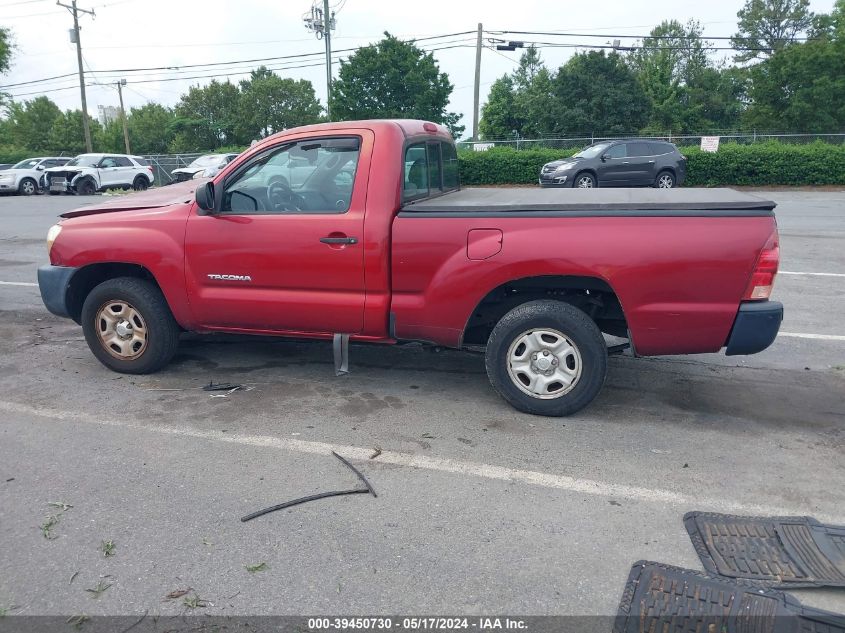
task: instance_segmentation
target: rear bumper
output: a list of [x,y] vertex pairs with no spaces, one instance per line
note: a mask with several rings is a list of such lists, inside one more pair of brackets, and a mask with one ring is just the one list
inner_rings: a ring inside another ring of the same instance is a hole
[[77,268],[46,265],[38,268],[38,282],[42,300],[49,311],[57,316],[71,318],[67,303],[70,282],[73,276],[77,272]]
[[745,302],[740,305],[736,318],[727,342],[726,355],[745,355],[757,353],[769,347],[774,341],[778,333],[783,317],[783,306],[780,302],[770,301],[760,301],[758,302]]

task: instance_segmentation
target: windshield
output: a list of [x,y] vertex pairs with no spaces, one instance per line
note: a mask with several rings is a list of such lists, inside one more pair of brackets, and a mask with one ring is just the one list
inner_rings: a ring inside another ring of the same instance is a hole
[[28,159],[15,164],[11,169],[31,169],[35,167],[40,161],[40,159]]
[[190,167],[207,167],[217,165],[225,157],[218,155],[205,155],[197,158],[190,164]]
[[91,156],[81,155],[83,156],[78,156],[70,161],[64,166],[71,167],[75,166],[92,167],[96,167],[99,160],[99,156]]
[[609,147],[610,143],[600,143],[588,147],[575,154],[574,157],[583,158],[593,158],[598,156],[602,153]]

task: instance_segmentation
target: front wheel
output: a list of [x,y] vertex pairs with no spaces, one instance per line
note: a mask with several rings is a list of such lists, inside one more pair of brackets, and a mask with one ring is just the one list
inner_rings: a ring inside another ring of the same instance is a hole
[[145,177],[141,176],[137,176],[133,183],[133,189],[136,191],[146,191],[149,185],[149,181]]
[[508,312],[494,328],[488,341],[486,352],[486,370],[491,383],[501,396],[517,409],[527,413],[549,416],[565,416],[576,412],[590,403],[598,394],[604,383],[607,370],[607,348],[604,338],[596,325],[584,312],[569,304],[557,301],[540,300],[526,303]]
[[596,177],[589,173],[582,173],[578,174],[573,182],[574,188],[594,188],[598,187]]
[[94,195],[97,189],[94,181],[89,178],[85,178],[76,186],[76,190],[79,195]]
[[152,373],[162,368],[172,359],[178,347],[179,329],[163,295],[157,286],[146,280],[127,277],[106,280],[94,288],[85,299],[81,316],[81,321],[86,341],[93,354],[103,365],[119,373],[136,374]]

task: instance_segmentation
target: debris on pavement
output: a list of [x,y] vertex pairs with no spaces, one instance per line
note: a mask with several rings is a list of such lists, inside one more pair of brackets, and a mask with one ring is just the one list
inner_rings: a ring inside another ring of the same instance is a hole
[[92,598],[98,598],[107,590],[113,585],[105,583],[102,580],[98,582],[97,586],[93,588],[88,588],[84,590],[90,593]]
[[106,541],[102,541],[101,544],[100,549],[104,556],[105,557],[110,557],[114,555],[116,547],[116,543],[111,540]]
[[262,562],[257,564],[251,565],[245,565],[245,568],[249,573],[253,573],[265,571],[269,569],[269,567],[266,562]]
[[46,518],[45,523],[40,526],[41,531],[43,537],[49,540],[52,540],[58,537],[52,533],[52,528],[59,523],[59,515],[51,515]]
[[214,383],[213,381],[208,384],[202,387],[202,391],[232,391],[243,388],[243,385],[234,383]]
[[354,467],[349,461],[334,451],[332,451],[332,454],[354,472],[358,478],[362,481],[365,487],[346,490],[324,492],[299,498],[273,506],[251,513],[241,518],[242,523],[275,511],[291,507],[296,505],[315,500],[329,497],[354,494],[372,494],[373,498],[378,496],[371,485],[361,472]]
[[371,460],[376,458],[382,454],[382,449],[380,446],[376,446],[375,448],[374,446],[374,452],[370,455],[369,459],[371,459]]
[[193,590],[190,586],[186,589],[182,590],[176,590],[172,591],[166,595],[166,599],[177,599],[183,597],[189,593]]
[[71,576],[68,584],[72,584],[75,579],[79,574],[81,572],[77,571],[71,575]]

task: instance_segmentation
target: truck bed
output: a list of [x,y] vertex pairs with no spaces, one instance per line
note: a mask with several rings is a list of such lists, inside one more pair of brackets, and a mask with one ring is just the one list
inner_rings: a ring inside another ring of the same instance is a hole
[[401,216],[450,217],[498,217],[519,214],[525,217],[588,217],[593,216],[630,217],[641,216],[748,217],[771,216],[776,204],[763,198],[726,188],[701,189],[643,189],[611,188],[594,190],[554,188],[469,188],[406,204],[400,209]]

